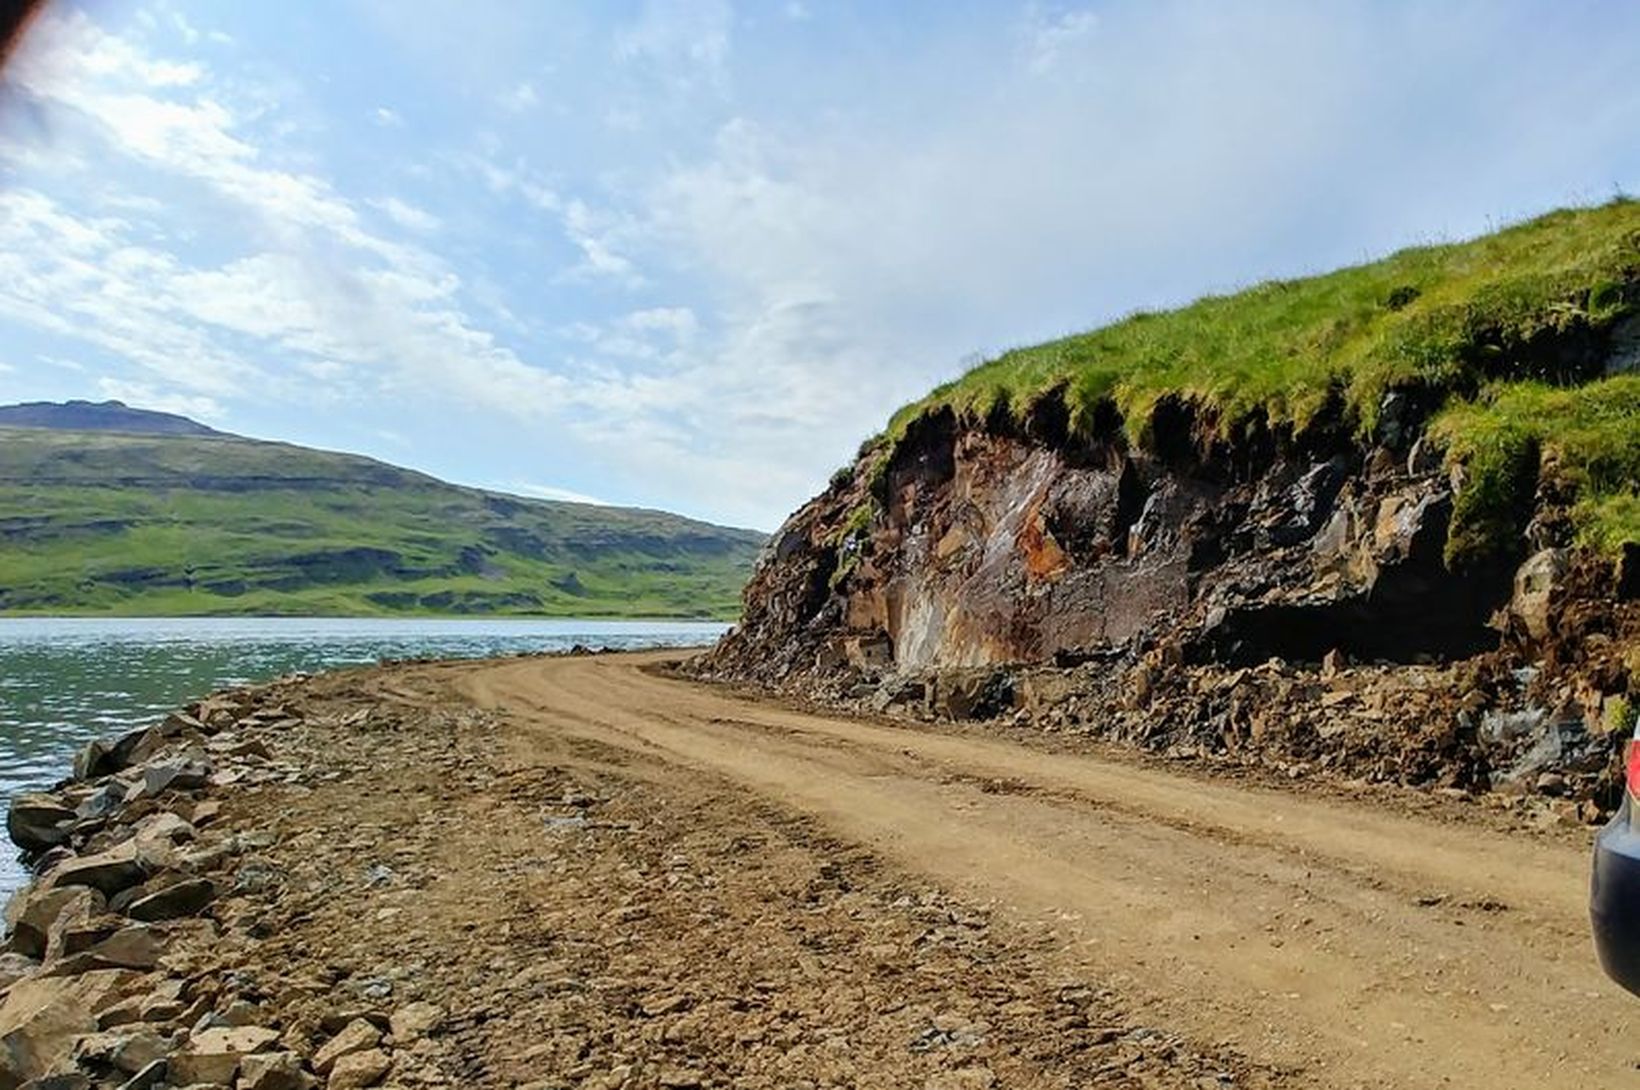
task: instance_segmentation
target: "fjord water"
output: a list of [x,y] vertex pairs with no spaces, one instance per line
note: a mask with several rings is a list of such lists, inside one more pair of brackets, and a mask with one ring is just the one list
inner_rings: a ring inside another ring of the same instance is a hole
[[[217,688],[279,676],[410,657],[469,658],[567,649],[577,645],[629,649],[706,644],[716,639],[727,626],[708,622],[553,620],[198,618],[172,619],[0,619],[0,808],[6,807],[16,792],[46,787],[68,774],[74,752],[88,740],[150,722],[187,701]],[[0,848],[0,901],[27,878],[9,848]]]

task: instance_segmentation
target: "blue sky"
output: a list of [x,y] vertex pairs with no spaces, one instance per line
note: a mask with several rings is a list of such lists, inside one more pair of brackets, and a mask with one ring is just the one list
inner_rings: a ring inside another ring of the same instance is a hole
[[468,484],[656,507],[768,530],[816,490],[897,407],[989,353],[1260,279],[1315,271],[1640,185],[1640,5],[1629,3],[1390,2],[822,3],[351,0],[281,3],[110,2],[56,7],[32,35],[0,110],[0,401],[85,397],[182,411],[232,431],[370,454]]

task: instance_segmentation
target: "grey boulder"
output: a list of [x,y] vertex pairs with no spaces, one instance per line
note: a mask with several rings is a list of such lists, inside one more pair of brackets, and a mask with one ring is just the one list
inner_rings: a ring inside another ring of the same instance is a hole
[[20,794],[13,799],[7,816],[7,833],[14,844],[25,852],[38,853],[67,843],[72,826],[79,819],[76,813],[50,794]]

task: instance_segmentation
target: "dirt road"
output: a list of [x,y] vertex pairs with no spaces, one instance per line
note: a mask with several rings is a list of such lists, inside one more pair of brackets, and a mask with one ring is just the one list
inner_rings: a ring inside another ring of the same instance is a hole
[[1239,1053],[1278,1084],[1323,1087],[1598,1087],[1640,1085],[1640,1006],[1606,983],[1592,960],[1585,917],[1586,857],[1574,840],[1507,836],[1476,822],[1453,821],[1043,750],[973,733],[842,720],[793,711],[649,673],[653,655],[536,659],[461,669],[445,676],[467,697],[496,713],[514,761],[560,760],[567,745],[649,779],[810,819],[841,845],[864,850],[892,871],[932,883],[962,904],[993,912],[996,941],[1027,951],[1044,970],[1097,981],[1113,990],[1129,1012],[1203,1047]]

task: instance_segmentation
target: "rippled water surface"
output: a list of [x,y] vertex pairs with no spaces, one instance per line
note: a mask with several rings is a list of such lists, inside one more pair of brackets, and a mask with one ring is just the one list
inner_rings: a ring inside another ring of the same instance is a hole
[[[46,787],[67,775],[74,752],[89,739],[143,724],[210,690],[289,673],[411,657],[483,657],[541,650],[565,650],[576,644],[625,648],[695,645],[713,641],[726,626],[714,623],[550,620],[233,619],[0,619],[0,807],[16,792]],[[6,844],[0,847],[0,901],[27,877]]]

